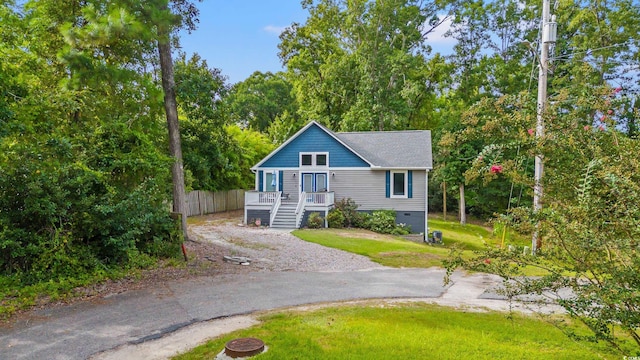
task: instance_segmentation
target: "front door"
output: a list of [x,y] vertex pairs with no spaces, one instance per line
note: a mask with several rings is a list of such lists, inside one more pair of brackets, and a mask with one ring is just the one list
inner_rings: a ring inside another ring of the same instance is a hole
[[303,191],[307,193],[328,191],[327,173],[302,173],[302,178],[301,176],[302,182],[301,187]]

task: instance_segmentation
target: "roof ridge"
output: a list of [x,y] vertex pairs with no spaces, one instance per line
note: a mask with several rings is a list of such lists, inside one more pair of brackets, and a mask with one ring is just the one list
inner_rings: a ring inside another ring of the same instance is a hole
[[400,130],[380,131],[360,131],[340,132],[335,132],[335,134],[361,134],[380,133],[396,133],[417,132],[425,132],[429,131],[430,132],[432,130],[419,130],[416,129],[412,130]]

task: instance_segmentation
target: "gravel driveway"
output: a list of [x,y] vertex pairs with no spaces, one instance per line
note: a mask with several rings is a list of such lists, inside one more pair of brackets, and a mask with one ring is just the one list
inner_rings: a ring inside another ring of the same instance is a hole
[[251,259],[249,267],[256,271],[309,271],[318,272],[351,271],[383,268],[383,266],[371,261],[366,257],[304,241],[297,238],[285,230],[242,226],[242,218],[230,218],[223,221],[213,219],[190,225],[189,230],[200,242],[213,244],[222,249],[225,255],[247,257]]

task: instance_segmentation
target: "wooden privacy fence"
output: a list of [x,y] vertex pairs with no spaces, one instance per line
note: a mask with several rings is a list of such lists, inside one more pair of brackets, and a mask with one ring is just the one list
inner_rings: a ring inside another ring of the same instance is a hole
[[218,212],[222,212],[243,209],[244,207],[244,196],[245,190],[234,190],[214,192],[197,190],[188,193],[186,199],[188,216],[204,215]]

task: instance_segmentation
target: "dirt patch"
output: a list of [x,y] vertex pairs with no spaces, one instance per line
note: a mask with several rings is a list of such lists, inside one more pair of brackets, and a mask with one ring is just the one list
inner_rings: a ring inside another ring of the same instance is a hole
[[389,235],[382,234],[367,230],[361,229],[332,229],[328,231],[330,231],[338,236],[354,238],[373,239],[371,240],[388,241],[395,240],[393,236]]
[[244,214],[244,210],[236,210],[227,212],[210,214],[206,215],[189,217],[187,222],[189,226],[219,225],[228,224],[242,224]]

